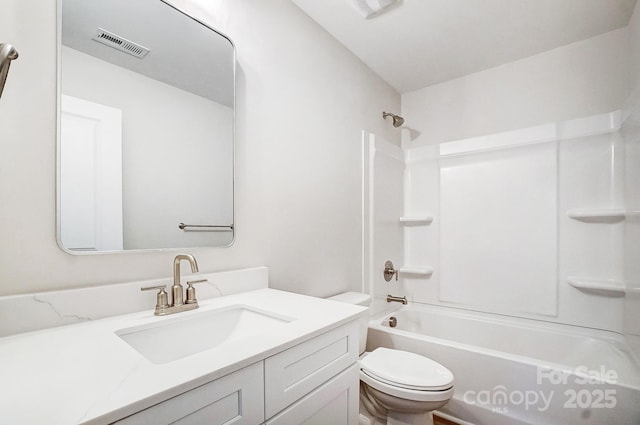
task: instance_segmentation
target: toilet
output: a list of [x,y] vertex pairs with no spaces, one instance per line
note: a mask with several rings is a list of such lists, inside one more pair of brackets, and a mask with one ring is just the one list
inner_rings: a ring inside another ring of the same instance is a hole
[[[365,352],[368,324],[368,311],[360,316],[359,324],[360,338],[360,425],[376,424],[401,425],[433,425],[432,411],[446,404],[453,395],[453,374],[443,366],[428,358],[414,353],[381,347],[377,348],[371,352]],[[347,292],[328,298],[331,300],[369,307],[370,295],[354,292]]]

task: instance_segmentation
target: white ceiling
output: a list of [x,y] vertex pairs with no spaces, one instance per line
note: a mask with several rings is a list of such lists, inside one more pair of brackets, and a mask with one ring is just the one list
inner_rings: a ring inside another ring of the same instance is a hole
[[[170,6],[159,0],[63,0],[62,5],[62,44],[95,57],[228,106],[232,106],[234,98],[234,48],[228,40],[209,28],[178,12]],[[142,60],[91,40],[99,27],[150,49],[150,53]]]
[[399,92],[403,93],[507,63],[626,26],[637,0],[403,0],[379,16],[365,20],[350,5],[351,0],[291,0],[297,5]]

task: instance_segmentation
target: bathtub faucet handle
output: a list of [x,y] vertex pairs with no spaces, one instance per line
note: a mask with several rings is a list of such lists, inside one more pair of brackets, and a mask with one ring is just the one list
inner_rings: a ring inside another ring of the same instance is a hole
[[389,282],[393,277],[395,274],[395,280],[398,281],[398,270],[395,269],[393,263],[389,260],[388,259],[385,263],[385,267],[383,273],[383,274],[385,281]]

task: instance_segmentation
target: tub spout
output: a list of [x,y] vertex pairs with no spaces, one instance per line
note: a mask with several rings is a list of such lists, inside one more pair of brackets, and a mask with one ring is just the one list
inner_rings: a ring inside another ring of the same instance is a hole
[[391,295],[387,295],[387,299],[386,297],[387,302],[399,302],[405,305],[409,303],[408,302],[406,298],[406,296],[400,297],[395,296]]

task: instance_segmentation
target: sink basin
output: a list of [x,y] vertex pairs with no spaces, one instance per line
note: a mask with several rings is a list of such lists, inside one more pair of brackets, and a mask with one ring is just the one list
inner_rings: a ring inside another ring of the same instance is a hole
[[278,314],[260,310],[247,306],[238,305],[210,311],[196,313],[181,317],[178,316],[185,313],[177,313],[177,317],[150,324],[118,330],[116,334],[127,343],[150,361],[156,364],[163,364],[195,354],[213,348],[222,346],[231,342],[252,337],[279,328],[294,320]]

